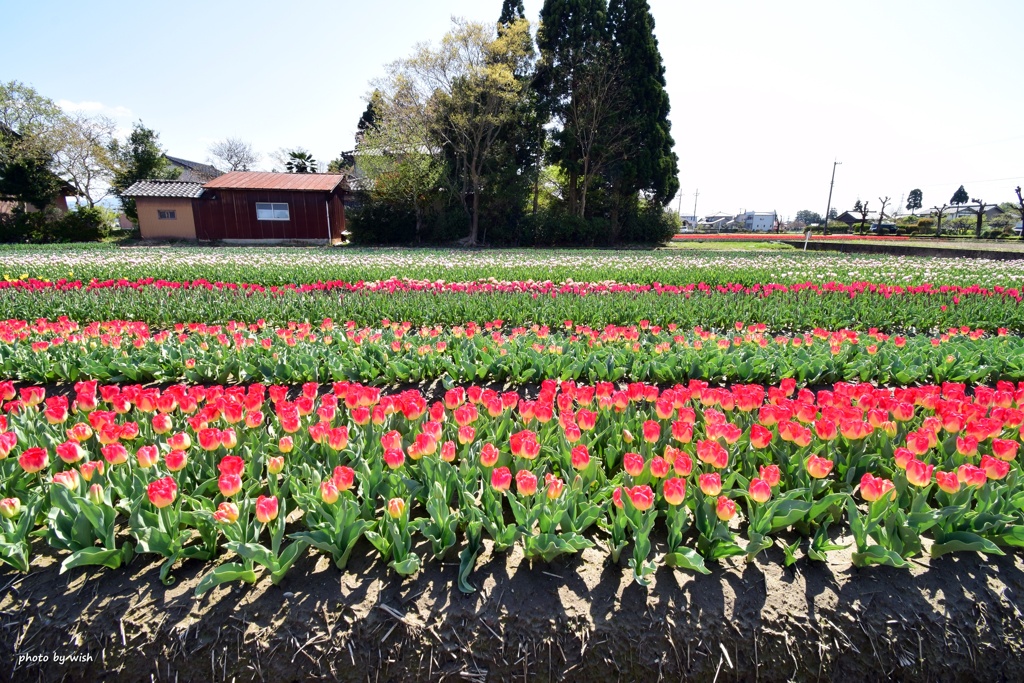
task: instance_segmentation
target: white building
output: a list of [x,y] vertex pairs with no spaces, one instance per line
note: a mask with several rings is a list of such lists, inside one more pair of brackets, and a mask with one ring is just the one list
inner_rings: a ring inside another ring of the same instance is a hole
[[746,232],[769,232],[774,228],[776,221],[776,212],[763,212],[749,211],[737,216],[736,220],[742,222]]

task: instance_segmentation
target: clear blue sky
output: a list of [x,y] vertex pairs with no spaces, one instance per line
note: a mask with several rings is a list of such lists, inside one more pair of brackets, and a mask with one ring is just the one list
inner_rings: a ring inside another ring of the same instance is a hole
[[[925,206],[947,201],[960,183],[988,202],[1013,200],[1013,186],[1024,183],[1024,91],[1021,87],[1023,4],[1022,0],[859,0],[855,2],[650,0],[666,65],[676,150],[680,158],[683,213],[691,213],[695,190],[699,187],[698,213],[773,209],[790,216],[802,207],[824,212],[833,158],[840,159],[833,204],[845,210],[860,196],[876,208],[879,196],[890,195],[895,203],[914,186],[923,189]],[[495,21],[501,0],[254,1],[92,2],[11,2],[6,5],[4,38],[0,45],[0,80],[20,79],[65,106],[112,114],[125,130],[138,118],[157,130],[169,154],[203,161],[212,142],[232,135],[250,141],[264,156],[281,147],[304,146],[325,162],[351,146],[370,80],[381,74],[383,64],[409,53],[416,42],[436,40],[447,30],[451,16]],[[526,0],[528,19],[536,20],[543,0]]]

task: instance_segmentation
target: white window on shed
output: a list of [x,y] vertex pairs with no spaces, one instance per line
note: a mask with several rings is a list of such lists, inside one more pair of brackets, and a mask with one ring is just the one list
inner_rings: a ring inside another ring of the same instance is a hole
[[289,211],[289,207],[287,203],[256,203],[257,220],[280,221],[286,221],[290,220]]

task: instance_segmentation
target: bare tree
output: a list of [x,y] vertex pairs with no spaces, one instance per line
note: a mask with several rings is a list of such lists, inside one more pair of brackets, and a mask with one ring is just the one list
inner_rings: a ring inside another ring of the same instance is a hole
[[977,208],[971,210],[976,216],[976,238],[981,238],[982,226],[986,208],[987,206],[983,199],[976,198],[971,198],[971,201],[977,204]]
[[867,218],[869,211],[869,202],[867,201],[862,203],[858,200],[857,204],[854,208],[854,212],[860,213],[861,217],[861,221],[860,226],[862,235],[864,233],[867,222]]
[[52,158],[52,169],[60,176],[92,207],[110,193],[110,180],[112,176],[112,166],[108,148],[116,133],[116,124],[112,119],[100,116],[90,117],[80,112],[63,116],[49,131],[54,150]]
[[881,229],[880,227],[885,217],[885,212],[886,206],[890,203],[891,197],[887,196],[883,198],[879,197],[881,205],[878,216],[877,224],[879,227],[879,232]]
[[261,155],[254,151],[250,144],[238,138],[229,138],[212,144],[208,151],[211,157],[210,161],[213,166],[225,168],[229,171],[249,171],[259,162]]
[[932,210],[935,211],[937,220],[936,227],[936,237],[940,237],[941,233],[942,218],[944,217],[946,211],[950,208],[949,205],[944,204],[940,207],[938,206],[932,207]]

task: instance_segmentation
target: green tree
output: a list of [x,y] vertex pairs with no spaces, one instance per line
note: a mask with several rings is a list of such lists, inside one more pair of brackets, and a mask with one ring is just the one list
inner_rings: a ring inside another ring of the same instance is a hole
[[288,153],[288,158],[285,164],[286,171],[289,173],[300,174],[313,174],[317,173],[317,162],[310,152],[302,150],[293,150]]
[[366,108],[362,114],[357,124],[357,131],[356,136],[358,142],[367,132],[375,127],[378,115],[378,111],[383,104],[381,91],[375,89],[370,97]]
[[678,160],[674,152],[668,117],[670,105],[666,88],[665,71],[657,40],[654,35],[654,20],[647,0],[611,0],[608,10],[608,33],[611,41],[613,58],[618,62],[626,92],[619,117],[631,120],[631,143],[622,150],[624,154],[610,165],[614,195],[624,199],[635,198],[640,191],[655,203],[665,206],[678,192]]
[[969,195],[962,184],[957,191],[953,195],[949,203],[955,206],[959,206],[968,203],[969,199]]
[[906,209],[911,211],[912,215],[914,215],[916,211],[922,208],[923,204],[923,192],[919,189],[914,189],[909,192],[908,199],[906,206]]
[[133,125],[133,130],[124,143],[114,138],[109,144],[108,150],[112,173],[111,186],[113,194],[117,196],[127,217],[134,222],[139,221],[134,199],[122,195],[136,181],[151,179],[176,179],[180,174],[180,169],[172,166],[164,156],[164,152],[159,143],[159,135],[140,121]]
[[[545,0],[540,16],[541,20],[537,41],[541,56],[535,81],[539,107],[543,117],[555,120],[556,126],[549,151],[550,160],[561,165],[567,172],[567,202],[570,213],[582,216],[585,210],[586,182],[581,185],[581,176],[586,181],[588,163],[597,146],[595,131],[607,122],[607,113],[612,109],[613,89],[607,88],[615,78],[608,58],[606,37],[607,7],[605,0]],[[591,149],[584,149],[589,141]]]
[[50,132],[61,122],[62,112],[50,99],[40,95],[35,89],[18,81],[10,81],[0,84],[0,196],[32,204],[40,208],[45,207],[61,190],[63,184],[51,169],[56,146]]
[[509,25],[518,20],[523,20],[526,18],[523,0],[504,0],[500,16],[498,21],[500,25]]
[[820,214],[811,210],[801,210],[796,213],[795,219],[808,225],[813,224],[821,224],[823,220]]

